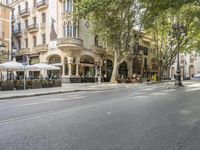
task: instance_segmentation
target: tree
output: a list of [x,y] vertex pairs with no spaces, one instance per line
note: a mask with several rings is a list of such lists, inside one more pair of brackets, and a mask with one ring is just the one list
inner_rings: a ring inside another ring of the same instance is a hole
[[[150,34],[153,38],[155,44],[156,54],[156,60],[158,64],[158,76],[160,80],[164,72],[168,73],[171,65],[173,64],[175,59],[177,55],[177,46],[178,44],[180,48],[180,52],[189,52],[195,50],[193,49],[197,49],[200,44],[199,39],[199,33],[198,31],[200,28],[198,24],[200,23],[198,17],[197,19],[197,15],[199,15],[199,8],[192,3],[188,3],[180,5],[176,7],[170,7],[164,11],[160,11],[162,12],[154,20],[150,29],[148,30]],[[179,39],[177,39],[177,33],[174,33],[173,29],[173,25],[174,23],[178,23],[184,25],[185,29],[184,33],[185,32],[188,36],[178,36]],[[179,43],[176,42],[179,41]],[[179,9],[176,8],[178,7]]]
[[114,58],[113,71],[111,79],[111,82],[116,82],[116,77],[119,65],[132,53],[133,47],[138,40],[142,29],[142,21],[143,17],[147,12],[144,6],[139,0],[100,0],[102,1],[96,0],[83,0],[77,4],[78,10],[77,14],[79,18],[84,18],[91,22],[93,27],[93,31],[102,41],[107,43],[108,49],[110,51],[114,54]]
[[156,58],[159,65],[159,76],[161,76],[162,72],[161,68],[167,69],[173,62],[176,56],[176,51],[177,41],[168,36],[171,31],[172,34],[172,29],[173,19],[175,18],[185,25],[188,32],[188,38],[181,37],[179,45],[180,43],[181,50],[188,50],[188,44],[193,45],[200,46],[198,40],[200,35],[196,33],[191,34],[193,29],[199,29],[198,22],[199,24],[199,19],[195,22],[191,19],[200,18],[197,15],[199,4],[197,0],[156,0],[152,1],[146,0],[100,0],[82,0],[77,3],[78,10],[77,15],[80,18],[88,19],[87,20],[92,23],[93,31],[102,41],[107,43],[108,48],[114,55],[114,60],[113,71],[111,79],[111,82],[115,82],[116,80],[117,71],[119,66],[126,58],[132,54],[133,47],[137,41],[141,38],[141,33],[146,33],[141,31],[151,30],[151,34],[154,38],[157,54]]

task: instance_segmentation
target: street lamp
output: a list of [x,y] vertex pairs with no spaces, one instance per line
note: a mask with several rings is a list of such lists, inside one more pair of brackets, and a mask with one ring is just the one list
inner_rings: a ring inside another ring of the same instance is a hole
[[17,48],[14,46],[13,45],[11,52],[11,59],[13,60],[15,57],[16,51],[17,53]]
[[176,76],[176,80],[175,85],[180,86],[182,86],[181,77],[180,65],[179,60],[179,56],[180,44],[180,40],[181,36],[185,36],[186,34],[186,30],[185,26],[181,24],[178,22],[177,23],[173,25],[173,37],[175,37],[177,41],[177,67]]

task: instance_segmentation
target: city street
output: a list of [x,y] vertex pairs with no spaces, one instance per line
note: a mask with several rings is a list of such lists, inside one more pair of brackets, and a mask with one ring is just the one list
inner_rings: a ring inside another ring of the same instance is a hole
[[104,91],[84,91],[68,93],[13,99],[0,100],[0,150],[195,150],[199,149],[200,145],[200,82],[186,81],[183,87],[175,88],[172,83],[165,83],[149,85],[133,86],[127,83],[127,87],[122,89],[115,88]]

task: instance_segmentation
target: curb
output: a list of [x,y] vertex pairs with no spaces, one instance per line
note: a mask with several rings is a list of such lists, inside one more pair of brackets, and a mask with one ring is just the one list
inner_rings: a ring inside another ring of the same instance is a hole
[[[123,89],[127,88],[126,84],[123,84],[125,85],[116,88],[114,84],[114,87],[112,84],[111,86],[113,86],[113,87],[112,87],[108,89],[83,89],[75,90],[61,91],[63,90],[54,92],[41,93],[35,94],[24,95],[20,95],[10,96],[0,97],[0,100],[14,99],[21,98],[34,97],[48,95],[58,94],[67,93],[79,92],[84,91],[107,91],[115,89]],[[152,83],[144,83],[139,86],[144,85],[150,85],[162,83],[164,82],[154,82]]]
[[[112,88],[110,89],[90,89],[76,90],[62,91],[53,92],[45,93],[34,94],[24,95],[9,96],[5,97],[0,97],[0,100],[13,99],[21,98],[34,97],[38,96],[51,95],[55,94],[70,93],[84,91],[107,91],[115,89],[116,88]],[[122,89],[127,87],[120,87],[117,89]]]

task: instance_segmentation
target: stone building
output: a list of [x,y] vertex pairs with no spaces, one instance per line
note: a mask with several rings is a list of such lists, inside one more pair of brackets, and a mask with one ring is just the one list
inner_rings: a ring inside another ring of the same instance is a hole
[[[90,24],[85,20],[75,20],[72,14],[76,9],[73,0],[7,0],[8,5],[14,8],[13,12],[12,21],[13,45],[17,47],[18,51],[16,55],[17,61],[23,61],[22,56],[28,56],[29,60],[29,64],[42,63],[52,64],[61,68],[60,74],[62,74],[63,82],[80,82],[81,78],[92,78],[98,75],[105,76],[109,80],[112,74],[113,56],[107,52],[106,48],[98,42],[98,37],[93,34],[90,29]],[[148,36],[139,41],[139,45],[135,49],[133,48],[134,55],[121,64],[119,68],[119,76],[127,77],[135,73],[143,75],[149,74],[157,72],[156,64],[152,61],[154,56],[154,52],[152,48],[152,40]],[[34,72],[29,74],[32,75],[38,74]]]
[[[200,57],[198,53],[192,52],[193,53],[188,54],[190,53],[183,54],[182,52],[180,55],[180,59],[179,59],[181,74],[181,78],[184,79],[190,78],[190,79],[194,77],[194,75],[200,74]],[[170,75],[171,79],[175,79],[176,70],[177,66],[177,59],[176,59],[174,64],[171,66],[170,71]]]

